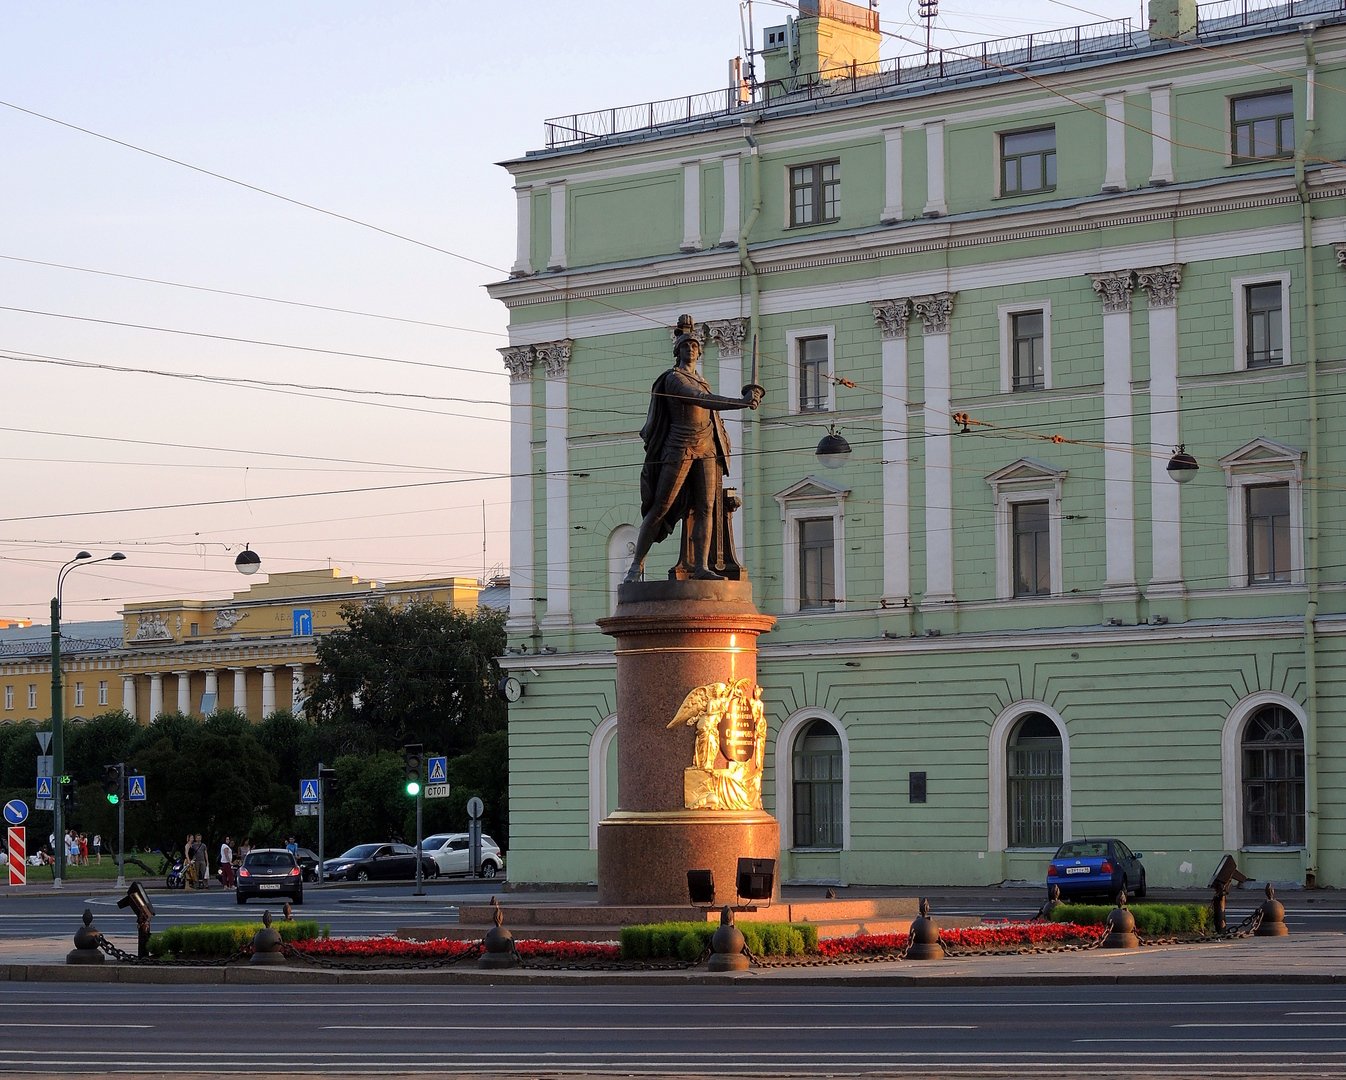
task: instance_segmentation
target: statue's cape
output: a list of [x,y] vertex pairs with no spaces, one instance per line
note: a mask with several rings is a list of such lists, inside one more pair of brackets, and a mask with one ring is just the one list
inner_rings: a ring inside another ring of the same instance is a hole
[[[673,373],[673,368],[661,373],[652,384],[646,422],[640,432],[646,453],[640,481],[642,519],[649,513],[656,496],[662,464],[661,458],[672,421],[664,388],[665,380]],[[658,524],[653,542],[663,542],[686,515],[688,499],[685,486],[674,505]]]

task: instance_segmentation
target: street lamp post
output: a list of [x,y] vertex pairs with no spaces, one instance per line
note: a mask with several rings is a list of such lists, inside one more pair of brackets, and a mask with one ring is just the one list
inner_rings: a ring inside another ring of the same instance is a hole
[[77,566],[85,566],[104,561],[121,561],[127,557],[121,552],[95,559],[88,551],[81,551],[71,560],[63,565],[58,574],[56,593],[51,602],[51,646],[52,688],[51,697],[53,797],[53,837],[55,844],[53,875],[53,888],[60,889],[62,885],[65,851],[63,822],[64,774],[62,718],[63,714],[62,683],[60,644],[61,594],[66,576]]

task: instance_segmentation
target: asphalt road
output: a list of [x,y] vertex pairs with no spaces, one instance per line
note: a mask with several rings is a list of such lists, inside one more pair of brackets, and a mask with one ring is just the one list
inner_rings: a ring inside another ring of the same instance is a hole
[[809,1077],[1090,1076],[1297,1077],[1346,1075],[1346,988],[1261,985],[955,988],[833,987],[737,982],[731,985],[450,987],[203,986],[25,983],[0,985],[0,1074],[32,1076],[109,1075],[389,1075],[574,1077],[621,1076]]

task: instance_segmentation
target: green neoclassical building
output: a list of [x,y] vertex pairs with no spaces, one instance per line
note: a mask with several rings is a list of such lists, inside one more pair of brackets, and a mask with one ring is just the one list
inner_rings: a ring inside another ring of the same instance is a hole
[[[757,362],[766,398],[759,411],[724,413],[733,447],[728,481],[743,497],[733,531],[760,610],[778,622],[759,642],[758,670],[769,722],[762,800],[780,822],[782,881],[854,884],[1042,882],[1048,853],[1071,835],[1118,836],[1144,854],[1150,885],[1203,885],[1225,851],[1256,879],[1346,887],[1346,61],[1346,8],[1340,0],[1274,4],[1153,0],[1147,28],[1120,21],[930,54],[884,57],[876,11],[829,0],[811,0],[771,28],[732,88],[550,119],[542,147],[506,163],[518,199],[517,263],[490,292],[509,309],[512,443],[511,675],[511,878],[544,884],[594,880],[598,823],[616,808],[614,644],[596,625],[613,610],[639,522],[640,434],[654,378],[671,364],[672,327],[689,312],[705,345],[703,369],[717,392],[737,397]],[[659,579],[678,557],[674,539],[651,552],[645,576]]]

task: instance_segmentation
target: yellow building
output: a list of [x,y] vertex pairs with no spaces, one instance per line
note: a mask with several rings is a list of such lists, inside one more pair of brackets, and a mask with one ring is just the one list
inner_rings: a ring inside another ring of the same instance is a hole
[[[123,609],[119,637],[116,622],[62,624],[63,714],[72,721],[120,708],[144,724],[166,711],[205,715],[221,709],[235,709],[256,720],[284,707],[302,712],[305,680],[315,674],[316,638],[343,626],[340,608],[353,602],[384,602],[398,606],[415,601],[440,602],[459,609],[472,609],[498,591],[465,576],[390,582],[362,581],[335,568],[274,574],[225,600],[175,600],[130,604]],[[0,634],[0,720],[42,722],[50,717],[50,628],[33,627]]]

